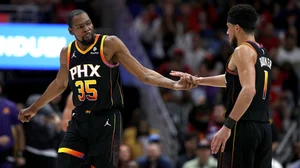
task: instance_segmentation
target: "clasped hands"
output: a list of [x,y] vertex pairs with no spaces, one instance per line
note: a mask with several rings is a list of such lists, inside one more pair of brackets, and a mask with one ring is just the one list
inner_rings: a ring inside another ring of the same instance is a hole
[[201,79],[201,77],[197,77],[190,74],[178,71],[172,71],[171,70],[170,75],[178,77],[180,77],[180,80],[176,81],[176,83],[174,85],[174,89],[177,90],[188,90],[194,88],[198,86]]

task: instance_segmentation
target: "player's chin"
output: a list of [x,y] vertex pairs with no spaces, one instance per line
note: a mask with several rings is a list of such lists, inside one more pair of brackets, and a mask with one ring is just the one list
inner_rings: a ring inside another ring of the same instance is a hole
[[83,39],[89,41],[87,40],[91,40],[93,35],[91,34],[85,34],[83,37]]
[[83,36],[83,40],[86,41],[90,41],[91,39],[92,38],[88,35],[84,35],[86,36]]

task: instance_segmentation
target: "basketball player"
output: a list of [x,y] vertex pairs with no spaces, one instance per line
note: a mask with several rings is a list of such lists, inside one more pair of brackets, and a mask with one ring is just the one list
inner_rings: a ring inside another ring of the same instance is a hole
[[105,168],[117,167],[118,163],[120,142],[122,125],[120,110],[123,106],[123,97],[120,80],[119,64],[120,64],[132,74],[136,76],[139,80],[147,84],[178,90],[190,89],[196,85],[192,85],[191,76],[181,77],[179,81],[174,81],[164,77],[158,73],[142,66],[130,53],[127,48],[120,39],[114,36],[108,36],[100,34],[95,34],[92,22],[86,12],[82,10],[74,10],[68,14],[67,22],[69,26],[68,31],[77,39],[62,49],[60,56],[60,68],[56,78],[48,87],[42,96],[28,108],[22,110],[19,115],[19,119],[23,122],[28,122],[36,113],[39,109],[64,91],[68,85],[68,83],[73,93],[72,99],[75,107],[72,113],[72,117],[59,149],[58,164],[57,168],[74,168],[79,167],[86,162],[88,167]]
[[[227,23],[229,39],[231,44],[235,48],[234,52],[227,62],[225,74],[217,76],[198,78],[198,84],[219,87],[226,87],[226,106],[227,110],[225,114],[226,120],[224,125],[215,135],[211,143],[212,154],[216,154],[220,148],[219,156],[219,168],[271,168],[272,152],[271,126],[269,122],[268,106],[269,100],[270,75],[272,62],[265,48],[256,42],[254,35],[255,27],[258,16],[255,10],[252,6],[244,4],[240,4],[232,7],[228,13]],[[178,76],[182,76],[187,74],[180,72],[172,72],[171,75]]]

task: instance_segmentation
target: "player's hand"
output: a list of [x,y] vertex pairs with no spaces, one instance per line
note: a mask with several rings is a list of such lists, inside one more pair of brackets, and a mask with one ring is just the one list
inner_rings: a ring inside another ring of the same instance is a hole
[[5,135],[1,136],[0,137],[0,146],[4,146],[8,144],[10,141],[10,140],[9,136]]
[[219,150],[222,145],[221,152],[225,152],[224,151],[226,144],[227,141],[231,134],[231,129],[230,129],[225,126],[223,126],[216,134],[213,139],[211,143],[211,146],[212,154],[216,154]]
[[27,122],[29,122],[30,119],[36,115],[37,111],[32,109],[31,107],[27,107],[29,108],[22,109],[19,113],[18,118],[21,122],[22,120],[22,123]]
[[187,73],[182,72],[178,71],[172,71],[171,70],[170,75],[180,77],[190,77],[188,78],[192,77],[190,78],[193,79],[188,81],[191,82],[195,87],[199,85],[199,81],[200,82],[202,78],[200,76],[200,78]]
[[188,90],[194,88],[198,86],[198,84],[195,84],[193,77],[190,75],[186,75],[182,77],[181,76],[179,81],[178,82],[177,80],[173,87],[175,91],[176,90]]

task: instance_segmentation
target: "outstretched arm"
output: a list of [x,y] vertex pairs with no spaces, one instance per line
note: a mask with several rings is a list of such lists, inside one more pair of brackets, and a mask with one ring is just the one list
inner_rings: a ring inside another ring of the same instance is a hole
[[165,77],[158,73],[152,70],[147,68],[142,65],[133,57],[128,49],[122,41],[118,38],[114,36],[110,36],[105,40],[104,49],[105,54],[108,58],[112,57],[112,62],[118,62],[122,65],[123,65],[126,70],[135,76],[141,81],[144,83],[152,85],[171,89],[180,90],[189,89],[193,87],[192,80],[191,76],[183,76],[180,81],[174,81]]
[[225,74],[221,74],[223,75],[219,75],[208,77],[199,77],[198,80],[197,79],[199,85],[213,86],[216,87],[226,87],[226,83]]
[[[208,77],[197,77],[193,76],[193,78],[195,78],[194,82],[195,81],[196,81],[198,85],[210,86],[219,87],[226,87],[226,83],[225,74],[221,74],[223,75],[219,75]],[[176,76],[181,77],[185,75],[191,75],[189,74],[177,71],[173,71],[170,73],[172,76]]]

